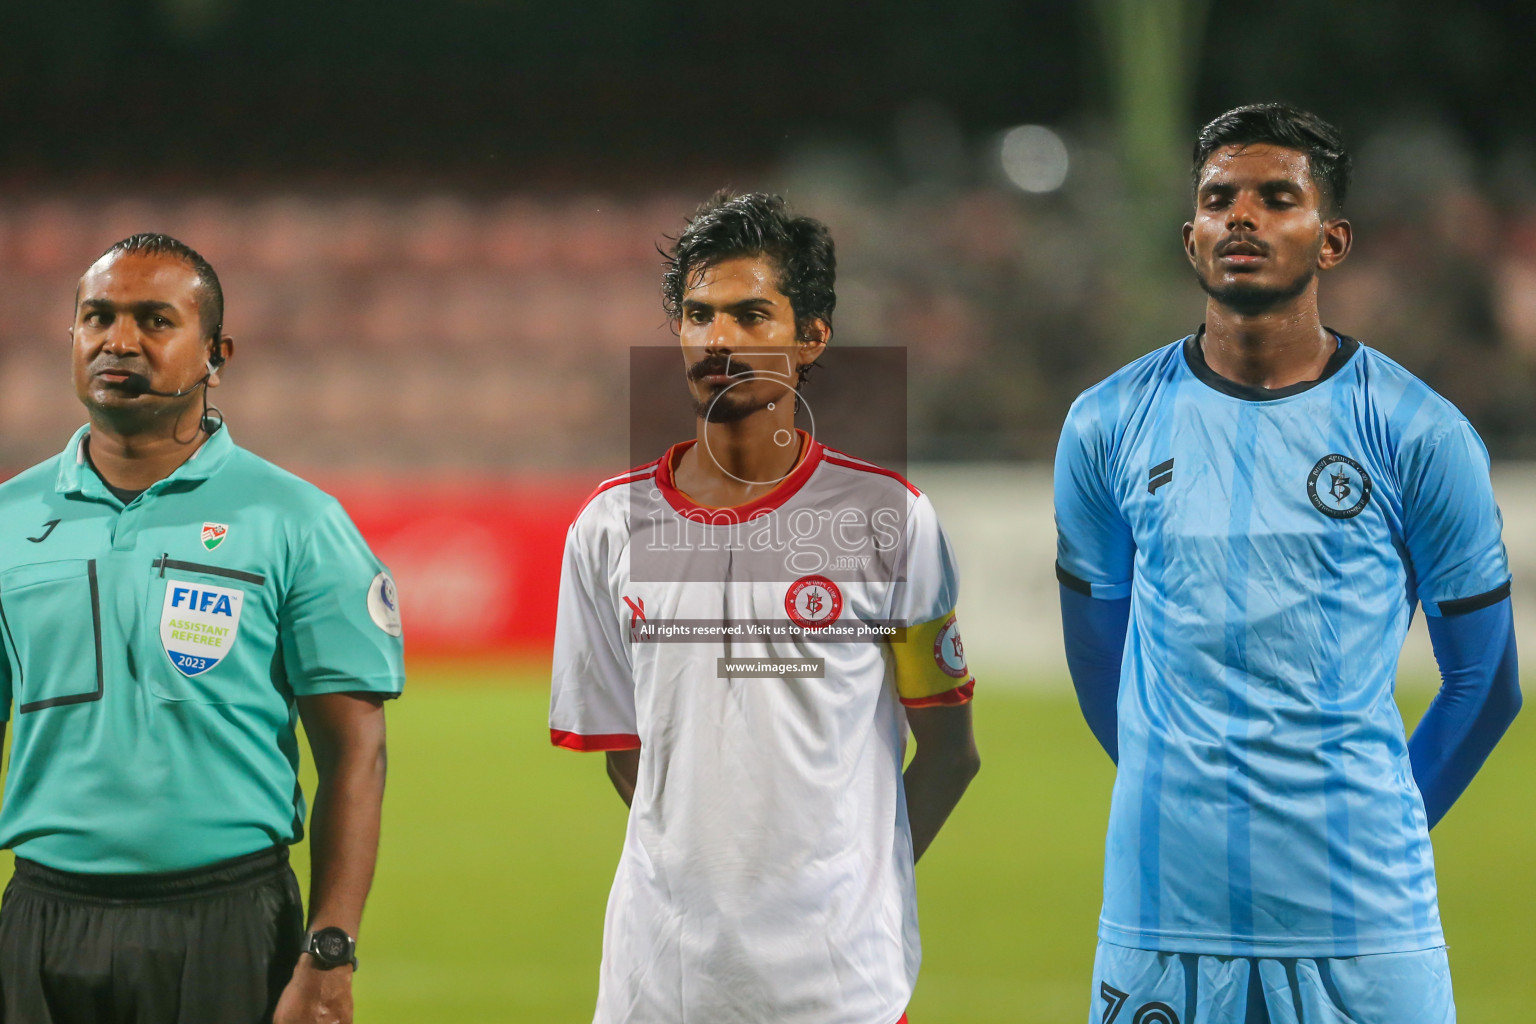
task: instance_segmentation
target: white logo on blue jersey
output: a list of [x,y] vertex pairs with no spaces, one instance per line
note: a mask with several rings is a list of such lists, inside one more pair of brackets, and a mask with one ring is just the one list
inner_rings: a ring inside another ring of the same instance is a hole
[[199,675],[213,668],[227,655],[235,640],[242,610],[244,594],[240,590],[172,579],[167,582],[160,626],[162,644],[172,664],[187,677]]

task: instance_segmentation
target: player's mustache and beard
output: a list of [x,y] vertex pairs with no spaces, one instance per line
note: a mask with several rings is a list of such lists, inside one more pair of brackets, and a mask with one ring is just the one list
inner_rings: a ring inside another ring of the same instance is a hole
[[[1277,285],[1265,285],[1241,279],[1231,283],[1214,284],[1198,264],[1193,269],[1201,289],[1221,304],[1239,315],[1254,316],[1267,312],[1292,300],[1306,291],[1316,275],[1316,253],[1313,253],[1304,271],[1291,281]],[[1213,251],[1213,258],[1219,257],[1224,249],[1233,242],[1240,241],[1259,248],[1264,255],[1269,255],[1271,251],[1269,244],[1245,237],[1228,237],[1217,244]]]
[[[729,384],[713,386],[713,392],[706,399],[694,399],[695,417],[713,423],[729,423],[740,422],[782,396],[763,397],[752,393],[756,390],[737,386],[741,382],[757,379],[783,381],[783,375],[769,371],[758,372],[740,360],[732,361],[728,356],[710,356],[692,365],[687,372],[688,380],[698,382],[709,376],[730,376]],[[790,392],[789,384],[783,383],[784,391]]]

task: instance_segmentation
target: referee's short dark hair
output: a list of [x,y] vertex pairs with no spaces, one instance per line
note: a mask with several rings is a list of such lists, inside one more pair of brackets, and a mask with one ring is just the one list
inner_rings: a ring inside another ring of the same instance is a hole
[[1268,144],[1301,151],[1307,155],[1310,173],[1322,196],[1325,213],[1338,217],[1342,212],[1350,183],[1352,164],[1339,129],[1315,114],[1285,103],[1274,102],[1241,106],[1221,114],[1200,130],[1194,147],[1192,171],[1192,190],[1197,192],[1201,174],[1211,154],[1221,147],[1232,145]]
[[727,260],[742,257],[772,259],[778,274],[777,287],[790,301],[799,335],[805,337],[810,322],[819,318],[830,327],[836,303],[835,287],[836,263],[834,246],[827,226],[810,217],[790,214],[782,197],[761,193],[736,194],[724,189],[698,208],[669,249],[664,250],[663,305],[672,323],[681,323],[683,295],[701,271]]
[[224,312],[224,298],[218,276],[209,262],[194,249],[175,238],[161,233],[136,233],[110,246],[98,260],[114,254],[149,255],[167,255],[179,260],[193,269],[199,280],[197,295],[200,322],[203,333],[212,341],[221,337]]

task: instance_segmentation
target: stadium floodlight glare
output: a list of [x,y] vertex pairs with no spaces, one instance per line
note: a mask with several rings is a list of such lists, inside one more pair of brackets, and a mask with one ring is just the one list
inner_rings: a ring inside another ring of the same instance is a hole
[[1003,171],[1010,181],[1021,190],[1032,193],[1047,193],[1059,189],[1065,182],[1069,167],[1069,158],[1065,143],[1055,131],[1042,125],[1021,125],[1007,131],[1000,137],[999,158]]

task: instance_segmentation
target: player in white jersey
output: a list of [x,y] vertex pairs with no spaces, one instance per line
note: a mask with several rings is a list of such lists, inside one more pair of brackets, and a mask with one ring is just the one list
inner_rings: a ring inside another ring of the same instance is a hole
[[[968,703],[973,689],[955,622],[958,586],[954,559],[929,500],[897,474],[826,447],[795,427],[797,388],[830,339],[835,262],[825,226],[788,213],[777,196],[720,194],[698,211],[672,247],[663,295],[679,334],[698,432],[648,465],[605,482],[582,509],[568,535],[559,602],[550,722],[553,743],[570,749],[606,751],[610,778],[632,811],[607,911],[595,1022],[609,1024],[892,1024],[903,1019],[920,961],[913,868],[979,768]],[[904,777],[902,768],[909,726],[918,746]]]

